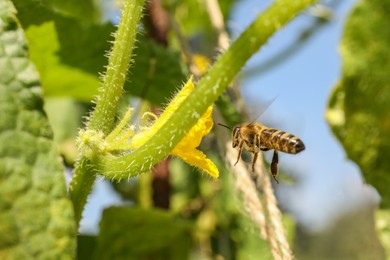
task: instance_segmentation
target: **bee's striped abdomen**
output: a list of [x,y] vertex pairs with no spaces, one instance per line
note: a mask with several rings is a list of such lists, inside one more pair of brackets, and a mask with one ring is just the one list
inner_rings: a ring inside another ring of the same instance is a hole
[[261,140],[261,145],[262,145],[270,149],[273,149],[287,153],[295,154],[305,149],[303,142],[297,137],[283,131],[272,128],[267,128],[262,131],[260,136]]

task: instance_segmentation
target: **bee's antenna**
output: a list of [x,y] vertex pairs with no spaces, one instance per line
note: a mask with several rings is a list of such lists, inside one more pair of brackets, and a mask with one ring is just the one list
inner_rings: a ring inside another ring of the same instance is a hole
[[217,124],[221,126],[222,126],[230,130],[232,130],[229,126],[219,123]]

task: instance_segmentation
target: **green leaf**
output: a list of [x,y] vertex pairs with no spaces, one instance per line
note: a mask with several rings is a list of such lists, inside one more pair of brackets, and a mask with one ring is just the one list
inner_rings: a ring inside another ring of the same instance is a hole
[[[26,33],[29,43],[31,58],[40,72],[45,95],[47,97],[69,96],[82,101],[89,101],[97,95],[100,84],[99,75],[107,64],[107,60],[104,55],[110,48],[111,33],[115,30],[114,25],[109,23],[102,25],[85,24],[74,18],[55,12],[44,5],[39,5],[33,0],[15,0],[18,11],[18,16],[26,29]],[[132,68],[126,84],[126,91],[131,95],[140,97],[158,105],[166,103],[176,89],[181,85],[185,78],[180,62],[180,53],[160,46],[144,36],[138,43],[138,47],[135,51],[134,60],[135,67]]]
[[44,6],[39,4],[35,1],[27,0],[14,0],[18,12],[18,16],[25,31],[29,43],[30,53],[30,57],[36,66],[41,76],[42,85],[44,89],[45,96],[70,96],[83,101],[89,101],[95,96],[100,85],[99,74],[107,63],[107,59],[103,56],[109,48],[109,40],[113,40],[109,34],[115,30],[113,24],[85,24],[76,19],[59,14]]
[[99,259],[187,259],[191,243],[190,226],[188,222],[176,218],[168,212],[155,209],[147,209],[123,207],[112,207],[105,210],[100,225],[100,233],[98,239],[96,258]]
[[69,0],[65,1],[61,0],[43,0],[42,2],[50,7],[54,11],[59,12],[67,16],[74,17],[82,21],[87,22],[92,22],[98,19],[100,15],[100,11],[95,6],[94,2],[98,2],[93,0]]
[[71,259],[75,252],[75,241],[74,236],[76,232],[71,202],[67,197],[62,165],[56,149],[52,141],[52,133],[43,110],[43,103],[38,75],[33,65],[28,59],[27,47],[23,32],[19,27],[15,17],[15,10],[10,1],[6,0],[0,0],[0,144],[0,259]]
[[[186,37],[194,40],[193,44],[196,44],[196,51],[211,55],[215,55],[215,49],[210,48],[210,42],[217,42],[217,34],[210,21],[205,2],[196,0],[168,0],[166,4],[170,6],[175,17],[175,20],[179,22],[181,26],[181,30]],[[222,1],[218,1],[224,18],[228,21],[230,11],[236,0],[226,0]]]
[[69,18],[62,18],[58,17],[39,26],[29,27],[26,32],[28,38],[31,46],[31,58],[37,67],[42,77],[42,82],[46,96],[70,96],[83,101],[90,101],[97,94],[97,90],[100,85],[99,72],[103,71],[103,67],[107,62],[104,54],[109,48],[109,34],[113,31],[114,27],[110,24],[102,25],[94,25],[84,27],[76,21]]
[[390,8],[390,2],[377,0],[372,1],[365,0],[358,3],[350,15],[347,21],[341,45],[341,54],[343,61],[343,72],[341,80],[335,87],[331,96],[327,113],[327,119],[333,131],[345,148],[349,158],[359,165],[367,181],[376,187],[382,197],[382,207],[390,207],[390,193],[388,187],[390,183],[390,119],[389,115],[390,101],[390,62],[388,58],[390,54],[390,19],[388,15]]
[[180,53],[166,48],[142,36],[135,51],[134,60],[134,66],[131,70],[127,80],[126,90],[129,94],[137,96],[147,100],[157,105],[166,104],[172,95],[182,84],[185,80],[185,75],[180,63]]
[[[23,9],[20,9],[21,6],[25,7],[29,7],[33,9],[25,9],[28,13],[27,16],[34,17],[34,19],[30,20],[29,23],[33,24],[38,21],[43,22],[41,21],[47,20],[51,13],[55,13],[61,16],[73,17],[87,24],[97,22],[100,16],[100,11],[95,4],[93,0],[69,0],[65,1],[59,0],[44,0],[40,1],[28,0],[12,0],[17,8],[18,12]],[[27,11],[30,10],[31,12]]]
[[376,228],[380,240],[387,253],[390,252],[390,211],[386,209],[387,210],[378,210],[375,212]]
[[60,153],[63,158],[65,163],[71,167],[73,166],[77,156],[76,138],[78,134],[78,130],[82,127],[82,117],[86,114],[89,107],[74,100],[69,98],[45,98],[45,110],[47,114],[49,122],[54,132],[54,140],[58,146]]
[[97,237],[92,235],[78,235],[77,240],[77,259],[83,260],[84,259],[91,259],[91,256],[96,249],[97,239]]

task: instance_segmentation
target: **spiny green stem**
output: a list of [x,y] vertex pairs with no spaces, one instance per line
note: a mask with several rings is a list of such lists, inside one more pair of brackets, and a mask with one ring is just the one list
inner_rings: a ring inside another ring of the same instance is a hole
[[72,200],[75,213],[75,218],[77,226],[81,219],[82,214],[84,206],[86,203],[87,198],[91,190],[93,184],[95,180],[96,176],[91,170],[91,166],[88,166],[92,164],[88,159],[83,158],[77,162],[73,177],[71,182],[69,191],[70,195],[70,199]]
[[[121,96],[126,76],[130,63],[139,23],[141,17],[144,0],[125,0],[124,7],[119,26],[115,36],[115,40],[109,58],[109,62],[107,67],[107,71],[103,79],[103,84],[99,95],[96,101],[96,106],[92,114],[88,123],[88,129],[100,131],[107,135],[111,131]],[[77,225],[81,218],[82,213],[87,197],[91,190],[96,177],[93,163],[85,158],[81,158],[78,162],[74,172],[74,176],[70,185],[70,197],[74,205],[76,220]]]
[[124,7],[120,23],[117,30],[113,47],[109,57],[109,62],[106,73],[103,79],[103,84],[101,92],[96,101],[96,106],[92,114],[88,125],[88,129],[99,130],[107,135],[112,129],[120,99],[122,95],[123,88],[130,63],[139,23],[141,17],[144,0],[126,0],[124,3]]
[[206,110],[225,90],[228,85],[250,57],[279,29],[300,12],[310,5],[316,2],[316,0],[278,0],[264,12],[260,15],[254,21],[216,62],[207,74],[202,78],[193,92],[183,103],[154,137],[152,138],[141,147],[130,154],[122,157],[102,157],[98,165],[100,173],[109,178],[118,179],[126,178],[137,175],[148,170],[156,163],[166,156],[185,135],[203,114]]

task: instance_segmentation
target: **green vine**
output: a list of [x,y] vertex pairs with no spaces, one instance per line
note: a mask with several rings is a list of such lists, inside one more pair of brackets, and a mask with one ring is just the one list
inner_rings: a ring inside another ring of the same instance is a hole
[[[95,130],[107,135],[113,127],[113,124],[121,96],[123,91],[123,87],[128,69],[130,65],[133,50],[139,23],[141,17],[144,0],[125,0],[121,20],[116,33],[112,50],[109,57],[109,61],[106,73],[103,78],[103,84],[100,93],[96,101],[96,106],[90,117],[87,127],[88,130]],[[73,202],[75,213],[76,223],[79,223],[83,209],[96,177],[96,162],[95,158],[87,158],[82,154],[76,165],[73,178],[70,185],[70,197]]]

